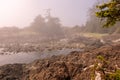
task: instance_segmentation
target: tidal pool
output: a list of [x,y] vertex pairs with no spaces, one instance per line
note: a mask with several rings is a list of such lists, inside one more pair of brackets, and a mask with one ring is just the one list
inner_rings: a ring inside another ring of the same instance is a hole
[[14,54],[10,53],[11,54],[0,55],[0,66],[3,65],[7,64],[22,63],[29,63],[37,59],[42,59],[50,57],[54,55],[66,55],[73,51],[83,51],[80,49],[64,49],[60,50],[56,50],[48,51],[46,50],[40,53],[36,52],[34,52],[26,53],[22,52]]

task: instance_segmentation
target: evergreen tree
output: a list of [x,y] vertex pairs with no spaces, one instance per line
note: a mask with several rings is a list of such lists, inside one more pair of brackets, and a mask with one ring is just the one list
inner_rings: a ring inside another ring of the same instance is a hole
[[100,18],[105,20],[105,24],[102,26],[106,27],[113,26],[115,24],[116,24],[117,21],[120,21],[120,0],[112,0],[106,3],[101,4],[103,5],[99,5],[96,7],[100,10],[97,12],[96,11],[96,16]]

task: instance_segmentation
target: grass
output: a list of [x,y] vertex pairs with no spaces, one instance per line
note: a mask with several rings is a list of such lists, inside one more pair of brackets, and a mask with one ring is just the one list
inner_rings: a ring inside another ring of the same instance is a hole
[[105,80],[120,80],[120,70],[116,70],[114,73],[108,74],[105,76]]
[[83,33],[82,35],[86,37],[91,37],[100,39],[101,38],[104,36],[107,36],[109,34],[105,34],[95,33]]

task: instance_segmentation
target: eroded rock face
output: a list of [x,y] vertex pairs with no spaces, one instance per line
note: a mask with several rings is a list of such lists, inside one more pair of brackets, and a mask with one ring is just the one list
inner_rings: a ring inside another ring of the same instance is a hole
[[[95,64],[96,60],[96,57],[99,55],[103,56],[106,60],[110,62],[109,66],[106,66],[107,71],[113,71],[115,68],[116,70],[115,66],[116,64],[119,69],[120,67],[120,44],[116,44],[118,45],[112,45],[104,46],[98,49],[87,51],[89,52],[81,52],[75,51],[70,54],[66,56],[52,56],[52,57],[47,59],[43,59],[37,60],[29,64],[21,64],[7,65],[0,67],[0,80],[91,80],[92,69],[91,65]],[[102,76],[101,72],[100,73]],[[102,80],[102,77],[101,78]]]

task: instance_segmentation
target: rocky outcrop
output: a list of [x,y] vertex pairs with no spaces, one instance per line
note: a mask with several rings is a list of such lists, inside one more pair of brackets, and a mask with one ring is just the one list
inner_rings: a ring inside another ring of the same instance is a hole
[[7,65],[0,67],[0,80],[22,80],[23,75],[24,71],[23,73],[24,70],[22,69],[24,69],[22,64],[16,64],[12,65]]
[[[98,80],[103,80],[104,76],[104,73],[98,68],[94,68],[95,64],[99,62],[98,66],[99,65],[103,67],[104,66],[105,71],[109,72],[113,72],[117,69],[120,68],[120,44],[116,44],[118,45],[110,45],[104,46],[98,49],[90,50],[86,52],[82,52],[76,51],[71,52],[69,55],[63,56],[52,56],[52,57],[47,59],[43,59],[37,60],[29,64],[21,64],[7,65],[0,67],[0,80],[91,80],[93,74],[96,72],[94,76],[96,80],[98,78],[100,79]],[[100,56],[99,55],[104,57],[108,62],[110,62],[109,64],[105,64],[101,62],[100,63],[96,56]],[[117,67],[115,66],[116,64],[117,66]],[[113,78],[112,80],[114,80]]]

